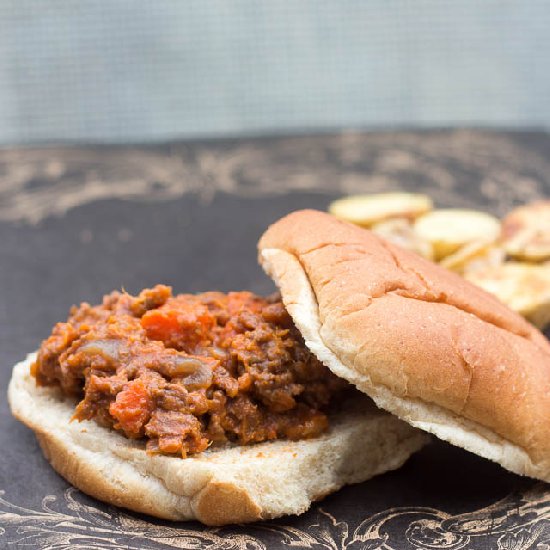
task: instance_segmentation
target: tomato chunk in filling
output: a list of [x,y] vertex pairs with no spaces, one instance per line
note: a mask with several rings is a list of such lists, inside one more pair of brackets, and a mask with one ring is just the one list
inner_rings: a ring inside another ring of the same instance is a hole
[[77,420],[94,420],[101,425],[119,431],[128,438],[145,440],[148,452],[184,456],[204,451],[211,445],[232,442],[244,445],[278,438],[299,439],[317,436],[328,428],[327,408],[337,395],[350,387],[322,365],[308,349],[278,296],[263,298],[248,292],[185,294],[173,296],[170,287],[158,285],[135,296],[115,291],[104,298],[102,304],[94,306],[84,303],[71,309],[68,320],[55,326],[50,337],[43,342],[31,371],[38,385],[58,385],[65,394],[80,397],[74,416]]

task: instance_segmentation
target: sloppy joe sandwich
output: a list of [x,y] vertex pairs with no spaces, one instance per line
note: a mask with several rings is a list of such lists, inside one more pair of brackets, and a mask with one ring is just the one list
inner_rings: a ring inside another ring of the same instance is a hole
[[495,462],[516,473],[550,481],[550,344],[540,332],[494,297],[455,274],[409,251],[402,249],[359,227],[317,211],[300,211],[289,215],[271,226],[259,242],[260,263],[278,284],[284,303],[307,346],[333,373],[350,382],[373,399],[377,405],[415,426]]
[[359,482],[399,466],[428,440],[426,435],[393,416],[378,410],[369,399],[331,371],[308,349],[279,296],[263,298],[249,292],[188,294],[173,296],[170,287],[159,285],[134,296],[116,291],[105,297],[100,305],[73,307],[66,322],[58,323],[37,353],[15,367],[8,393],[13,414],[34,430],[47,458],[58,472],[84,492],[116,505],[168,519],[196,519],[211,525],[244,522],[304,512],[314,501],[349,483]]

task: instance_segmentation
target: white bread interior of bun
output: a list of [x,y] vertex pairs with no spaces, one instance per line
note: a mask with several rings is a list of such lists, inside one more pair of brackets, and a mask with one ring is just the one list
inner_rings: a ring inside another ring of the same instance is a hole
[[34,431],[45,455],[56,471],[82,491],[96,498],[118,506],[170,520],[198,520],[208,525],[220,525],[249,522],[305,512],[313,502],[348,484],[361,482],[381,473],[398,468],[428,440],[426,434],[377,409],[368,398],[360,396],[358,401],[344,404],[342,411],[332,417],[328,432],[318,438],[298,441],[279,440],[248,446],[233,445],[185,458],[146,454],[142,441],[132,441],[115,432],[88,421],[70,421],[76,401],[65,397],[55,388],[37,387],[29,369],[35,355],[30,355],[14,367],[8,395],[13,414]]
[[[390,332],[394,319],[358,318],[356,313],[369,308],[372,301],[362,302],[369,291],[369,265],[384,278],[383,262],[378,262],[375,237],[371,234],[362,242],[364,230],[347,225],[331,227],[331,223],[342,224],[325,214],[309,211],[293,213],[272,226],[259,242],[259,260],[267,274],[271,276],[281,291],[283,301],[310,350],[337,375],[347,380],[372,398],[378,406],[394,414],[408,423],[440,438],[500,464],[510,471],[550,482],[550,460],[544,435],[547,428],[539,419],[545,417],[547,393],[544,383],[537,389],[537,380],[544,380],[544,369],[550,370],[548,348],[538,332],[525,325],[502,305],[482,296],[490,306],[494,305],[495,317],[500,316],[512,326],[516,323],[527,336],[510,334],[510,350],[516,354],[512,368],[503,368],[497,351],[490,348],[502,341],[504,329],[490,325],[480,327],[487,332],[469,347],[491,367],[502,370],[503,377],[510,375],[512,380],[527,381],[527,388],[535,398],[527,392],[517,400],[517,410],[506,410],[507,418],[501,419],[490,407],[486,416],[487,424],[464,414],[472,392],[469,386],[464,401],[457,410],[429,401],[424,396],[453,404],[453,388],[445,389],[438,394],[433,388],[421,388],[416,394],[408,388],[414,377],[430,376],[431,371],[446,368],[444,363],[416,364],[411,358],[421,357],[422,348],[438,345],[437,336],[465,324],[470,328],[481,320],[473,313],[460,311],[455,306],[450,313],[456,317],[450,324],[438,318],[438,308],[452,310],[446,303],[434,302],[428,316],[417,320],[418,324],[432,323],[431,331],[426,329],[426,336],[414,329],[391,349],[369,349],[361,343],[369,341],[368,332]],[[533,432],[540,436],[530,452],[522,445],[488,427],[494,421],[504,426],[517,413],[530,429],[513,432],[528,443],[532,443],[529,420],[533,420]],[[440,275],[452,300],[470,287],[458,288],[462,283],[437,272],[434,277]],[[470,368],[470,384],[480,384],[488,402],[497,397],[491,396],[492,389],[483,377],[478,382],[473,367],[465,364],[463,368]],[[427,287],[432,264],[415,261],[421,267],[413,273]],[[518,364],[517,349],[525,349],[541,361],[525,358],[525,365]],[[382,376],[377,369],[377,361],[386,362],[390,376],[380,382]],[[401,308],[418,308],[420,299],[404,299]],[[409,366],[404,386],[399,384],[400,370],[407,361]],[[316,292],[323,293],[324,309],[321,313]],[[531,366],[536,374],[531,382],[527,371]],[[331,279],[331,273],[342,274],[342,280]],[[471,291],[474,296],[472,310],[476,307],[476,291]],[[316,287],[312,287],[310,276],[314,276]],[[385,249],[390,245],[382,243],[379,250]],[[452,295],[455,283],[457,287],[456,297]],[[387,337],[382,336],[380,342],[387,343]],[[425,267],[426,279],[420,272]],[[408,257],[403,251],[404,265]],[[397,261],[397,268],[406,269]],[[510,398],[503,391],[502,399]]]

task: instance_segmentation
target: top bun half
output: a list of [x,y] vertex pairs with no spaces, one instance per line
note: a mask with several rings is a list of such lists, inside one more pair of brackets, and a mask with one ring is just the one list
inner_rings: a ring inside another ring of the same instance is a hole
[[443,439],[496,462],[516,473],[550,481],[550,343],[540,332],[492,296],[454,274],[416,255],[391,244],[368,231],[317,211],[299,211],[286,216],[268,229],[259,242],[259,261],[279,287],[285,304],[310,349],[336,374],[354,384],[373,399],[378,405],[406,421]]

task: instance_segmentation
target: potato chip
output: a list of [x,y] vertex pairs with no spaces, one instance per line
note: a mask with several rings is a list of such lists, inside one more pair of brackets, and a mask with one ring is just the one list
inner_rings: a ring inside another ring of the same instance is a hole
[[403,218],[397,218],[381,222],[372,226],[371,230],[385,239],[401,247],[412,251],[428,259],[433,260],[433,249],[431,243],[423,239],[417,235],[410,221]]
[[510,212],[502,221],[502,239],[504,247],[508,255],[514,258],[530,261],[542,261],[550,258],[550,200],[534,202],[517,208]]
[[528,320],[541,329],[550,323],[550,264],[539,265],[517,262],[507,262],[499,266],[491,266],[465,273],[466,279],[493,294],[512,309],[518,312]]
[[420,237],[432,243],[435,257],[438,261],[454,253],[464,246],[470,243],[482,242],[491,243],[496,241],[500,233],[500,222],[492,216],[483,212],[457,209],[439,209],[422,216],[415,222],[414,229]]
[[413,220],[419,216],[428,212],[433,208],[433,202],[428,196],[420,194],[400,193],[390,193],[386,194],[361,195],[349,196],[332,202],[329,207],[329,212],[338,218],[366,227],[370,227],[376,223],[393,218],[402,218]]
[[444,258],[440,263],[441,266],[461,274],[470,271],[488,266],[496,266],[502,264],[505,258],[505,253],[503,249],[497,246],[492,242],[484,242],[480,241],[466,244],[454,253]]

